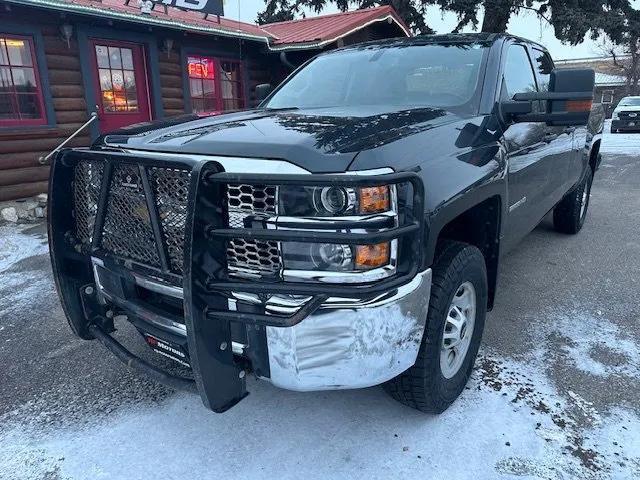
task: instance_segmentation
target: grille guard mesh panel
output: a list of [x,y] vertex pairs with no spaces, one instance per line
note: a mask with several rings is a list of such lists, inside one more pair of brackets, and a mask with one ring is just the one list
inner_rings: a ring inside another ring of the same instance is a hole
[[160,267],[160,260],[154,237],[144,191],[137,166],[126,164],[120,164],[114,167],[113,178],[109,192],[107,208],[102,238],[102,247],[116,255],[135,260],[156,267]]
[[[157,268],[161,266],[160,256],[154,235],[140,171],[137,164],[120,163],[114,166],[113,175],[108,193],[105,217],[100,247],[118,256],[145,264]],[[158,213],[163,242],[166,248],[171,273],[183,275],[183,263],[188,194],[191,170],[161,167],[146,167],[146,172],[153,195]],[[105,172],[104,164],[98,161],[82,160],[74,167],[74,193],[75,233],[78,241],[85,245],[91,245],[94,227],[97,215],[100,191]]]
[[75,219],[76,237],[81,243],[88,244],[92,242],[93,233],[98,207],[98,201],[103,173],[103,164],[99,162],[83,161],[78,164],[74,171],[74,189]]
[[157,206],[170,264],[171,270],[178,274],[183,275],[183,263],[185,236],[185,230],[187,215],[187,206],[190,177],[190,171],[153,167],[149,171],[151,183]]

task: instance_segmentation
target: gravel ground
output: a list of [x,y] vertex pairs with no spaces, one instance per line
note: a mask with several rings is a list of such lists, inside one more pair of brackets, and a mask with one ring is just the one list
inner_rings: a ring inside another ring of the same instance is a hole
[[[226,414],[216,415],[204,409],[196,396],[174,393],[130,372],[95,344],[74,338],[66,324],[52,284],[44,226],[0,226],[0,479],[201,479],[223,474],[239,478],[368,478],[497,479],[640,478],[640,303],[638,295],[640,276],[640,135],[606,135],[603,144],[603,163],[594,183],[589,217],[581,235],[569,237],[554,233],[548,218],[503,260],[497,304],[487,321],[483,347],[472,378],[463,397],[441,416],[426,416],[391,401],[379,387],[355,391],[296,393],[279,390],[263,382],[249,380],[250,396]],[[134,351],[164,363],[150,353],[129,327],[123,325],[118,334]]]

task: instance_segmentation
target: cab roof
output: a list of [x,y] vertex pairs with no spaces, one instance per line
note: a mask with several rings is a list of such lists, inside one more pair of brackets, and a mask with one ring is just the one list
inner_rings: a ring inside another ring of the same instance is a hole
[[378,40],[351,45],[343,47],[337,50],[338,51],[361,48],[363,47],[374,48],[377,46],[384,47],[404,46],[433,44],[444,43],[481,43],[489,45],[501,40],[503,41],[510,39],[530,44],[543,50],[547,51],[546,47],[534,41],[506,33],[450,33],[448,34],[418,35],[413,37]]

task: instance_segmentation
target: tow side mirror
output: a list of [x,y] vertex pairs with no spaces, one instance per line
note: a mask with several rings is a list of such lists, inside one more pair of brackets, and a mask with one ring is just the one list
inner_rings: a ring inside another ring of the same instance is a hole
[[273,89],[272,85],[268,83],[264,83],[266,84],[260,84],[255,87],[255,91],[256,99],[259,103],[266,99],[272,91]]
[[[544,122],[549,125],[562,126],[585,126],[588,122],[594,97],[595,73],[593,69],[554,69],[550,74],[549,92],[528,92],[515,94],[513,100],[502,102],[500,106],[503,116],[515,122]],[[533,113],[533,102],[541,102],[544,107],[540,113]]]

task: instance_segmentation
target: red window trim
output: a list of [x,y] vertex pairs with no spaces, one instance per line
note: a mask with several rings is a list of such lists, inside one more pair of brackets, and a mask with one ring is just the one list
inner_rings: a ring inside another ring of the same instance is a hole
[[[98,103],[102,93],[99,80],[99,70],[95,48],[96,45],[101,45],[122,48],[136,49],[140,48],[142,55],[139,67],[143,76],[144,86],[146,90],[146,98],[142,99],[138,97],[139,107],[142,101],[148,109],[150,121],[154,119],[153,113],[151,91],[151,87],[149,79],[149,72],[147,66],[147,60],[148,56],[146,47],[141,43],[107,39],[108,38],[90,37],[90,53],[91,65],[93,69],[94,75],[98,76],[93,82],[93,89]],[[136,112],[108,112],[109,115],[127,115],[140,113],[140,109]],[[134,72],[138,66],[137,66],[134,55]]]
[[35,40],[30,36],[24,36],[11,34],[0,31],[0,38],[13,39],[26,41],[29,45],[31,54],[32,66],[34,70],[34,74],[36,81],[36,93],[41,113],[41,117],[37,119],[16,119],[4,120],[0,119],[0,128],[4,127],[27,126],[39,126],[48,124],[47,115],[45,108],[45,104],[43,96],[42,87],[38,63],[35,50]]
[[194,111],[193,104],[193,99],[204,98],[192,96],[190,80],[197,77],[193,77],[189,74],[188,65],[189,58],[201,58],[213,61],[214,69],[215,101],[215,110],[199,112],[204,114],[211,113],[215,111],[224,112],[224,100],[222,96],[222,88],[221,77],[222,73],[221,62],[228,62],[236,64],[238,68],[240,79],[238,83],[240,87],[240,94],[237,98],[240,104],[240,110],[246,107],[245,91],[243,66],[242,61],[236,59],[216,57],[203,54],[186,54],[187,64],[184,66],[187,71],[187,85],[192,112]]

